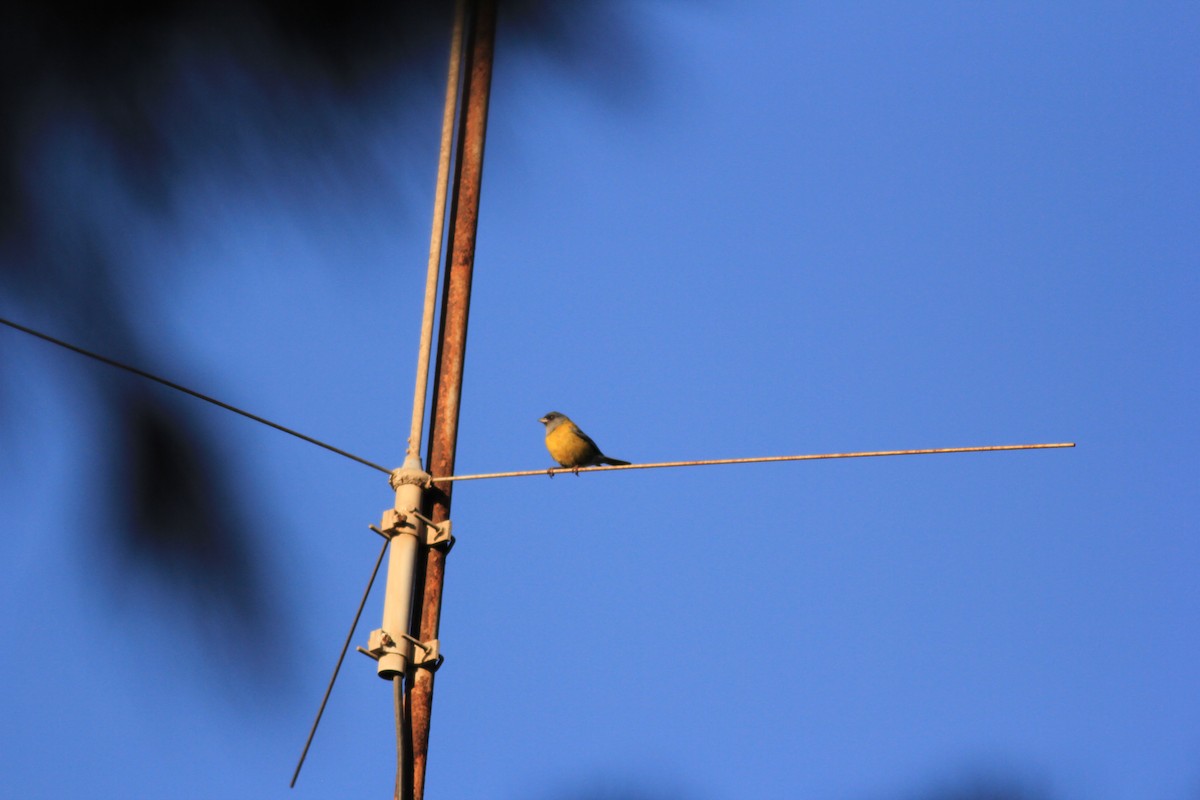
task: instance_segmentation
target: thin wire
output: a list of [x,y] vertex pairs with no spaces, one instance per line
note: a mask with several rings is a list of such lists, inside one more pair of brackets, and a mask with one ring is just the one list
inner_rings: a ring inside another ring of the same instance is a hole
[[424,424],[427,388],[439,270],[442,252],[454,124],[457,103],[464,20],[464,0],[459,0],[455,10],[445,94],[437,178],[431,232],[420,343],[414,395],[413,412],[406,459],[419,458],[422,430]]
[[396,776],[394,796],[398,800],[402,797],[401,792],[403,780],[405,729],[402,698],[403,698],[403,675],[398,673],[393,676],[393,694],[397,752],[396,761]]
[[551,475],[565,473],[629,470],[678,467],[776,462],[870,457],[981,452],[1064,448],[1075,448],[1075,443],[1046,443],[1044,444],[1006,445],[971,447],[855,452],[708,460],[668,462],[576,468],[562,468],[439,477],[432,478],[434,482],[444,482],[500,478]]
[[301,433],[216,399],[167,380],[150,373],[50,336],[6,319],[0,317],[0,323],[43,340],[114,367],[121,369],[209,403],[290,435],[364,465],[385,473],[390,474],[391,470],[353,454]]
[[365,590],[357,609],[351,626],[338,658],[329,683],[321,702],[313,724],[308,736],[291,780],[290,787],[294,787],[333,688],[364,607],[369,595],[382,561],[387,551],[390,540],[386,540],[383,545],[374,566]]

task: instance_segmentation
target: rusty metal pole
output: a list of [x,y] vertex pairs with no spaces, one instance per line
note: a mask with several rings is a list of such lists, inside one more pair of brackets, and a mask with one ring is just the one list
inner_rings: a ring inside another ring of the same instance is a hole
[[[476,240],[484,147],[494,47],[496,0],[478,0],[470,5],[468,16],[470,34],[464,54],[465,59],[456,166],[450,221],[451,238],[444,281],[438,349],[433,395],[433,410],[426,467],[430,475],[452,475],[454,470],[473,263]],[[411,786],[406,786],[414,800],[423,799],[434,684],[434,671],[417,666],[409,683],[407,703],[411,734]],[[422,601],[414,606],[413,630],[422,642],[438,638],[446,555],[441,549],[424,548],[424,569],[418,564],[416,594]],[[427,494],[428,514],[437,524],[450,518],[451,483],[435,483]]]

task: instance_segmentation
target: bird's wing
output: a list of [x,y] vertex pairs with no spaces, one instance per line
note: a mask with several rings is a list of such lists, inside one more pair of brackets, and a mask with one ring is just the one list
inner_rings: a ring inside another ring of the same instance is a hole
[[572,428],[572,433],[582,440],[593,450],[597,453],[600,452],[599,448],[591,438],[576,426]]

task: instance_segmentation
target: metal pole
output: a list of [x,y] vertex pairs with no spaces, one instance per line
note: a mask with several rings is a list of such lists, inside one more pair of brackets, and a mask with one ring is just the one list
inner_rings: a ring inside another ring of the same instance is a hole
[[[429,450],[426,462],[431,475],[452,475],[454,469],[473,262],[476,240],[484,147],[494,47],[496,0],[476,0],[470,10],[470,36],[466,47],[456,170],[450,221],[451,237],[443,293]],[[434,671],[417,666],[410,674],[408,698],[412,754],[412,799],[423,799],[434,684]],[[418,563],[416,596],[422,600],[415,607],[413,629],[422,642],[439,638],[440,616],[445,568],[445,553],[441,549],[422,548],[425,562],[423,571]],[[427,515],[437,523],[450,519],[451,483],[435,484],[426,495],[429,505]]]
[[[409,528],[392,536],[390,542],[382,626],[381,631],[395,643],[377,661],[377,674],[388,681],[408,672],[407,646],[403,638],[408,635],[412,612],[416,566],[421,525],[420,520],[413,520]],[[422,501],[422,490],[419,479],[408,475],[422,475],[417,457],[406,459],[405,468],[397,473],[406,479],[395,486],[395,510],[402,514],[413,508],[419,508]]]
[[405,458],[419,458],[422,430],[424,425],[437,284],[445,224],[446,196],[448,191],[451,155],[453,148],[454,122],[457,109],[463,43],[462,39],[465,11],[465,0],[456,0],[445,91],[437,177],[427,270],[426,286],[410,434]]

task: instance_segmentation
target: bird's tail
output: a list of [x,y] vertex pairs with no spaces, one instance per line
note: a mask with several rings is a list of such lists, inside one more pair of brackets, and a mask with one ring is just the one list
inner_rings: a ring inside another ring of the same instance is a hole
[[603,455],[598,459],[598,463],[604,465],[620,466],[625,465],[630,465],[631,462],[615,459]]

